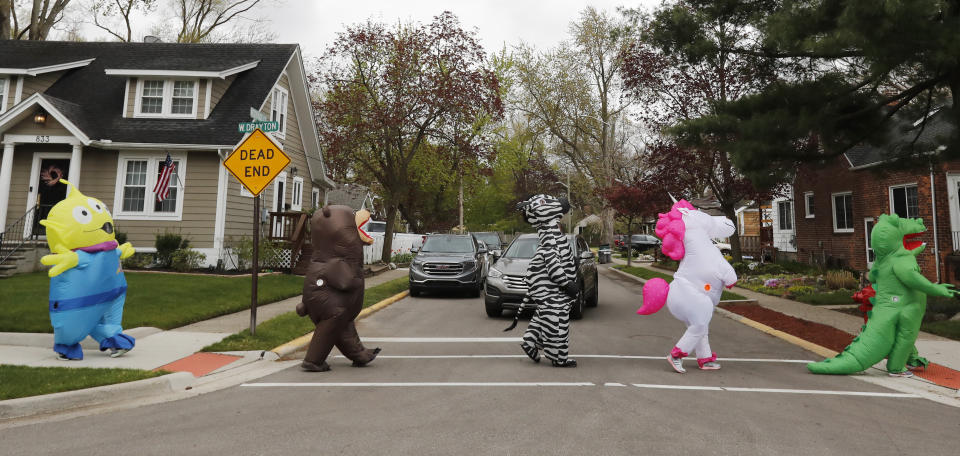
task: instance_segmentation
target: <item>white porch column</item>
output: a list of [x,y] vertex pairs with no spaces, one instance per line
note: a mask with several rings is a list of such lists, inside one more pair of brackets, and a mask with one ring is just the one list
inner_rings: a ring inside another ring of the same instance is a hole
[[81,163],[82,157],[82,144],[74,144],[72,147],[70,166],[69,165],[68,175],[70,182],[79,188],[80,184]]
[[0,164],[0,232],[5,231],[9,199],[13,161],[14,147],[14,143],[4,143],[4,149],[2,160]]

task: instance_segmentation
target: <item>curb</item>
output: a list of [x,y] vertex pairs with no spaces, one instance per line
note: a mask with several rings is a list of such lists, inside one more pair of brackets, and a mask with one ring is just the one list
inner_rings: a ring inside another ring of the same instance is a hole
[[[311,332],[279,346],[268,351],[277,355],[280,360],[291,354],[302,349],[309,343],[313,336],[314,332]],[[406,290],[399,293],[363,309],[358,315],[355,320],[359,320],[365,318],[382,309],[408,296],[410,290]]]
[[194,384],[195,378],[189,372],[178,372],[158,377],[124,383],[107,385],[91,388],[0,401],[0,422],[21,418],[46,414],[59,413],[76,409],[141,398],[149,396],[182,391]]

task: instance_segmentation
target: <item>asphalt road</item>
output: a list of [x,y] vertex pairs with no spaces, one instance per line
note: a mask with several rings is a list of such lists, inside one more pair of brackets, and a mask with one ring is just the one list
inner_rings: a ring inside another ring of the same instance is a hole
[[[686,375],[674,373],[663,358],[684,329],[666,310],[652,317],[638,317],[640,285],[606,270],[601,275],[600,307],[587,310],[584,319],[573,323],[571,351],[581,365],[574,369],[551,368],[547,361],[536,365],[523,355],[516,342],[496,338],[520,338],[525,322],[509,333],[502,332],[512,317],[487,319],[479,299],[448,295],[405,299],[361,322],[358,329],[364,338],[389,338],[368,345],[384,347],[380,357],[369,368],[352,368],[344,358],[332,359],[332,373],[306,373],[293,368],[243,385],[185,400],[68,420],[0,430],[0,455],[84,454],[376,455],[476,454],[521,455],[715,454],[720,455],[900,455],[905,454],[956,455],[960,436],[960,409],[915,397],[897,397],[899,393],[849,377],[817,376],[807,373],[803,363],[789,361],[818,359],[815,355],[734,321],[716,315],[711,326],[711,342],[724,367],[718,371],[699,371],[691,360]],[[471,341],[443,341],[435,338],[475,338]]]

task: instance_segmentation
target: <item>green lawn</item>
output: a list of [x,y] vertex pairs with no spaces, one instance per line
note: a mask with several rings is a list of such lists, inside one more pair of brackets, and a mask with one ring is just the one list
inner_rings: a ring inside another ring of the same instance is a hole
[[[310,332],[315,328],[309,317],[300,317],[294,312],[288,312],[257,325],[256,335],[251,335],[248,329],[232,335],[215,344],[205,347],[202,351],[213,352],[259,350],[269,350]],[[364,296],[364,308],[368,307],[394,295],[408,289],[409,280],[406,276],[366,289]]]
[[127,369],[70,368],[64,367],[34,367],[11,365],[0,365],[0,396],[0,400],[4,400],[46,394],[89,388],[93,387],[139,380],[165,375],[170,372]]
[[939,321],[935,322],[923,323],[920,330],[955,340],[960,340],[960,321]]
[[[232,278],[197,275],[186,275],[126,272],[128,292],[124,309],[123,327],[128,328],[146,326],[169,329],[250,308],[251,280],[249,276]],[[0,331],[13,332],[52,332],[48,312],[49,277],[43,272],[17,275],[0,281]],[[258,281],[258,301],[262,305],[302,294],[303,277],[290,275],[269,275],[260,277]]]
[[856,292],[849,290],[834,290],[836,291],[822,292],[809,294],[796,297],[795,300],[809,304],[816,305],[834,305],[855,304],[851,296]]
[[[640,267],[630,267],[619,265],[614,268],[644,279],[661,278],[669,281],[673,279],[672,275]],[[743,300],[747,298],[740,295],[724,289],[720,300]]]

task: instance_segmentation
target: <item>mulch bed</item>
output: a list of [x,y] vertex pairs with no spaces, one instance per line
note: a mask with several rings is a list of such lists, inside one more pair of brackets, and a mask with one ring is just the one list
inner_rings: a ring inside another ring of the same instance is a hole
[[742,304],[721,304],[720,307],[724,309],[792,335],[838,352],[843,351],[852,341],[855,336],[846,332],[830,326],[793,317],[758,305]]

